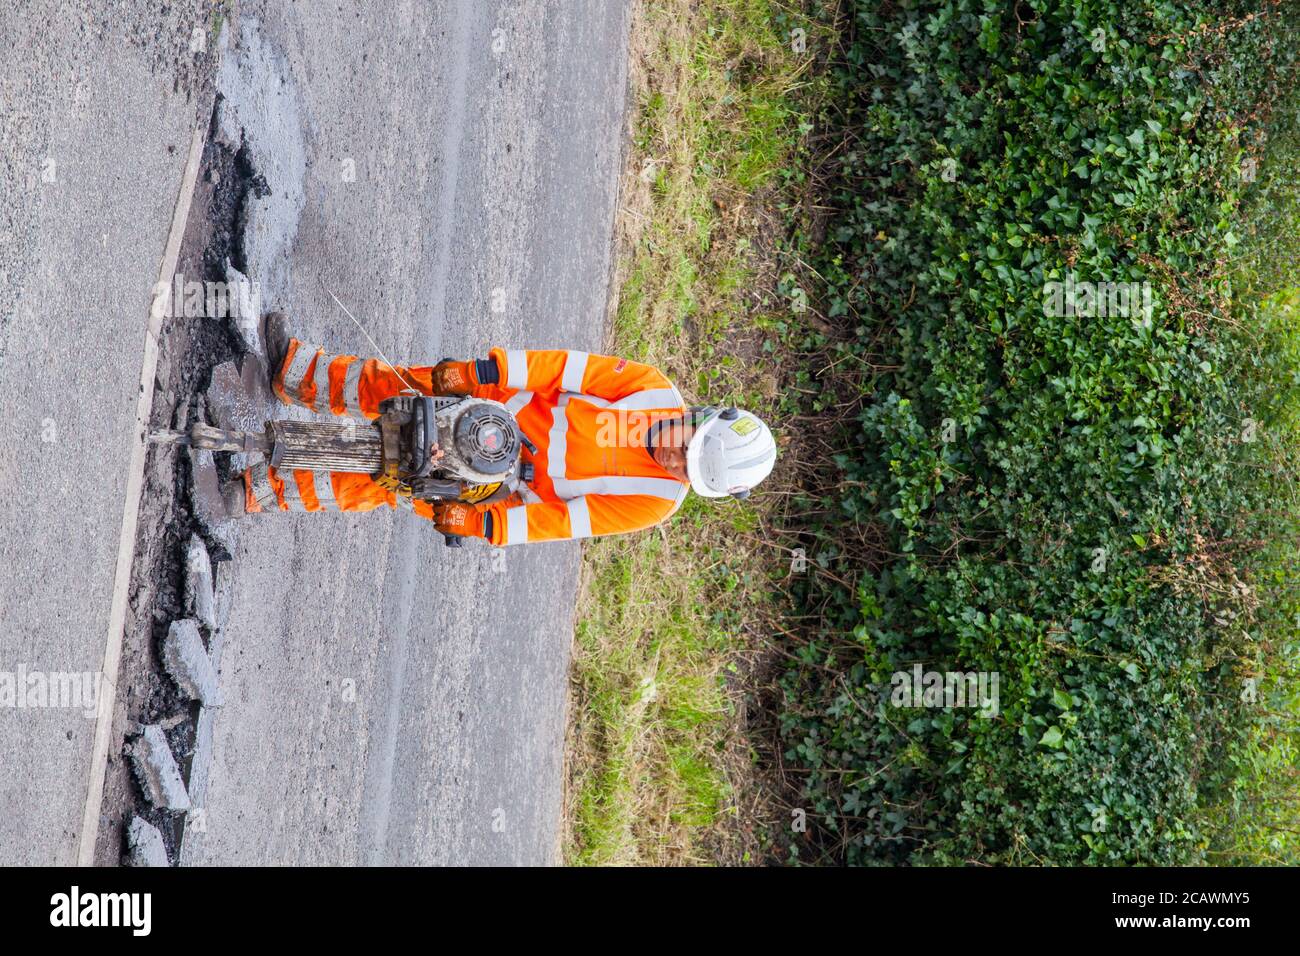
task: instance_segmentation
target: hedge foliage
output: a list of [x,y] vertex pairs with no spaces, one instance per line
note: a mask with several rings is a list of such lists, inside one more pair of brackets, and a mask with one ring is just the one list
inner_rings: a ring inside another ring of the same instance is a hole
[[[855,0],[831,126],[844,132],[833,170],[835,219],[814,264],[835,331],[813,337],[834,370],[804,383],[823,396],[816,408],[851,404],[831,485],[807,510],[823,516],[808,533],[816,566],[798,594],[820,621],[784,677],[786,762],[802,771],[804,798],[818,824],[818,849],[793,841],[792,855],[871,863],[1182,863],[1203,859],[1214,845],[1201,811],[1231,793],[1237,768],[1230,757],[1255,720],[1252,691],[1289,615],[1292,515],[1278,504],[1290,493],[1299,376],[1289,299],[1234,296],[1233,282],[1252,234],[1248,200],[1278,103],[1290,94],[1295,50],[1286,6],[1137,0],[886,2]],[[894,706],[893,674],[923,670],[997,673],[1001,706],[991,719],[970,708]],[[1135,297],[1089,300],[1086,283],[1138,283]]]

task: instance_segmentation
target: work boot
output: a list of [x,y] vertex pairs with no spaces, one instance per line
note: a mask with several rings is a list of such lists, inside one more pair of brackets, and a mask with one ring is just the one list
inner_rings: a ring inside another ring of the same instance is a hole
[[268,373],[273,381],[280,370],[288,351],[290,337],[287,319],[282,312],[273,311],[267,313],[262,320],[260,330],[261,339],[265,350],[268,363]]

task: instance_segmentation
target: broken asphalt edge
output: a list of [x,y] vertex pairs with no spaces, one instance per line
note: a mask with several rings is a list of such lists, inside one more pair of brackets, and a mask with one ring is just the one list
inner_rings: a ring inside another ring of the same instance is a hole
[[[97,842],[124,635],[125,617],[147,455],[147,435],[151,416],[162,324],[170,312],[169,296],[161,298],[169,307],[161,308],[151,301],[144,351],[115,574],[113,595],[107,630],[85,806],[78,847],[77,865],[93,866]],[[189,214],[212,112],[212,102],[199,111],[157,280],[167,288],[171,287]]]

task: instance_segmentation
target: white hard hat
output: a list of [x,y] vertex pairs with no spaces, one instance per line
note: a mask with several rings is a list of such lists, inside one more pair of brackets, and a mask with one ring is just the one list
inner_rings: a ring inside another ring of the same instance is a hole
[[695,430],[686,448],[687,470],[692,489],[701,496],[715,498],[730,495],[743,498],[772,471],[776,457],[776,443],[768,426],[752,413],[734,408],[718,409],[709,407],[697,413]]

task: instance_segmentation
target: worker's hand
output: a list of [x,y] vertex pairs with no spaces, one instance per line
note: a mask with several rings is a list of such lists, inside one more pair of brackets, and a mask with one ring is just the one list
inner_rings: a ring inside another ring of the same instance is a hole
[[459,502],[445,502],[432,505],[432,519],[437,528],[442,534],[464,537],[469,536],[482,537],[484,533],[484,523],[483,514],[473,506]]
[[431,377],[433,395],[468,395],[478,383],[475,374],[475,363],[471,361],[457,361],[445,360],[434,367]]

